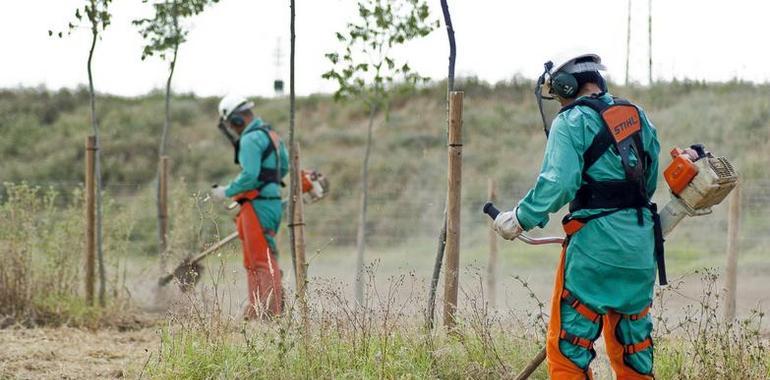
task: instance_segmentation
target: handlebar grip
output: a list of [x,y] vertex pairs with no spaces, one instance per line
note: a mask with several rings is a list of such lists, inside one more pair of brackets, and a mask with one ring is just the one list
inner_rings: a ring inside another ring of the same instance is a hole
[[500,211],[494,206],[492,202],[487,202],[484,206],[483,208],[483,212],[489,216],[494,220],[499,215]]

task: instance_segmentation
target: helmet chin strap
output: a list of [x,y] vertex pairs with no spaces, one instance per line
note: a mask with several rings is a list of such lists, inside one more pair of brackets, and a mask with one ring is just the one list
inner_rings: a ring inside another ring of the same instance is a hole
[[536,98],[537,103],[543,124],[543,129],[547,139],[549,135],[549,130],[545,116],[544,112],[543,103],[543,99],[551,100],[554,97],[544,97],[542,93],[543,87],[546,82],[546,77],[550,75],[553,65],[552,61],[547,61],[549,62],[544,63],[544,71],[538,79],[536,84],[534,93]]

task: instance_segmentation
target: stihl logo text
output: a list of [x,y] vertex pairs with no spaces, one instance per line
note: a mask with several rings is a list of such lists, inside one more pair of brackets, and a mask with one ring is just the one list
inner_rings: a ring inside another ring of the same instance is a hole
[[633,116],[628,119],[618,124],[613,127],[613,134],[617,135],[621,133],[627,129],[632,127],[633,126],[638,123],[637,118]]

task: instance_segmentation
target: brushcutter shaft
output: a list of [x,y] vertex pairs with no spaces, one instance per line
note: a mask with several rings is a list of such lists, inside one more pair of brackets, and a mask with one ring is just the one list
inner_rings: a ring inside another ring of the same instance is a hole
[[164,286],[170,282],[177,274],[177,272],[180,267],[184,267],[196,264],[197,263],[206,257],[215,252],[234,239],[238,238],[238,232],[233,232],[233,233],[224,238],[199,254],[193,257],[188,260],[186,260],[175,269],[174,272],[168,274],[164,276],[159,279],[159,286]]
[[[558,244],[563,244],[565,238],[559,237],[550,237],[534,238],[522,233],[517,238],[522,241],[528,244],[533,245]],[[483,212],[488,215],[494,220],[498,216],[500,212],[491,202],[487,202],[483,208]]]

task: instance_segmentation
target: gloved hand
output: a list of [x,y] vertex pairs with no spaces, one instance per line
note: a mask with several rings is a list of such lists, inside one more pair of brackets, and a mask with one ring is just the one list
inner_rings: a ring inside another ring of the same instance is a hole
[[503,238],[507,240],[514,240],[524,231],[518,221],[516,214],[517,208],[514,208],[512,211],[502,212],[495,218],[493,225],[494,230]]
[[214,184],[210,193],[211,197],[215,200],[224,200],[228,198],[225,194],[226,187],[220,186],[218,184]]

